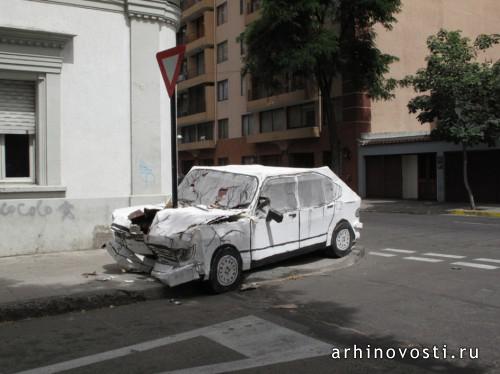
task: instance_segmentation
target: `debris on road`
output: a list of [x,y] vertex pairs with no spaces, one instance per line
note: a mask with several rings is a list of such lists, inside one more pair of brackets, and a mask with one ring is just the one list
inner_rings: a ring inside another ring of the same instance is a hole
[[254,290],[260,287],[257,283],[253,282],[253,283],[244,284],[240,287],[240,291],[243,291]]
[[88,278],[90,276],[96,276],[97,274],[97,272],[95,271],[91,272],[82,273],[81,275],[86,278]]
[[295,304],[282,304],[280,305],[275,305],[271,307],[274,309],[296,309],[299,307]]

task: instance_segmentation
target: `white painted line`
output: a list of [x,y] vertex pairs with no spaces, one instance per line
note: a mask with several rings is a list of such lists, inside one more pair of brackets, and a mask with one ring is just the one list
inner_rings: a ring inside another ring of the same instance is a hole
[[482,258],[478,258],[474,259],[474,261],[489,262],[495,263],[499,263],[500,265],[500,260],[496,259]]
[[445,254],[439,253],[435,253],[430,252],[422,254],[425,256],[430,256],[447,258],[456,259],[462,259],[466,257],[467,256],[455,255]]
[[404,259],[409,260],[425,262],[436,263],[441,262],[444,260],[432,258],[418,257],[404,257]]
[[467,262],[455,262],[451,264],[454,265],[468,267],[481,269],[490,270],[494,270],[499,268],[500,267],[489,265],[483,264],[479,264]]
[[385,248],[384,251],[388,251],[392,252],[401,253],[409,254],[416,253],[416,251],[411,250],[397,249],[389,248]]
[[170,336],[91,355],[47,366],[24,371],[17,374],[32,374],[57,373],[129,355],[135,353],[149,350],[188,339],[202,336],[238,352],[246,357],[245,359],[173,371],[177,373],[214,373],[231,372],[250,368],[254,368],[320,356],[328,356],[331,352],[331,345],[252,315]]
[[393,257],[397,256],[396,254],[386,253],[379,252],[375,251],[371,251],[367,253],[371,254],[369,255],[374,255],[384,257]]

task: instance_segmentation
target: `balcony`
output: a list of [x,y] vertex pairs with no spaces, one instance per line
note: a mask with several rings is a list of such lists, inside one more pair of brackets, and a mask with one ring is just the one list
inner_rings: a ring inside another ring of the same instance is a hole
[[182,91],[201,84],[210,82],[213,83],[214,81],[214,74],[213,70],[210,72],[197,75],[192,75],[188,73],[184,80],[180,81],[178,84],[178,91]]
[[318,97],[317,92],[312,92],[308,89],[301,89],[272,96],[260,98],[252,100],[253,94],[250,89],[248,94],[247,109],[248,112],[254,112],[272,109],[297,104],[314,99]]
[[291,140],[309,138],[320,138],[320,128],[316,126],[313,127],[308,127],[293,129],[289,129],[282,131],[266,132],[247,136],[246,139],[248,143],[263,143],[270,142]]
[[205,140],[196,142],[188,143],[179,143],[178,146],[178,150],[181,151],[190,151],[208,149],[215,149],[216,145],[216,140]]
[[214,86],[204,86],[205,94],[205,101],[204,110],[199,112],[193,113],[188,113],[184,114],[179,111],[177,121],[178,126],[182,126],[194,124],[198,123],[214,121],[215,116],[214,93]]
[[253,12],[245,14],[245,25],[247,25],[253,22],[259,18],[260,18],[261,14],[261,10],[260,9]]
[[185,22],[193,19],[197,17],[207,10],[213,10],[214,6],[213,5],[213,0],[188,0],[184,2],[182,11],[181,22]]

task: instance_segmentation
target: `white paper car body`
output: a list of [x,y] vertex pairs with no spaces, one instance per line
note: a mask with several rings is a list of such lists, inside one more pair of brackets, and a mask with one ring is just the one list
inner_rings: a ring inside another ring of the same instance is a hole
[[321,249],[331,256],[342,257],[350,252],[362,226],[359,220],[360,197],[354,192],[327,167],[308,169],[268,167],[259,165],[231,165],[218,167],[193,167],[179,186],[179,207],[175,209],[158,206],[131,207],[116,210],[112,215],[114,240],[107,245],[108,251],[122,268],[132,271],[147,272],[170,287],[198,279],[206,280],[215,292],[223,292],[238,287],[243,271],[288,257]]

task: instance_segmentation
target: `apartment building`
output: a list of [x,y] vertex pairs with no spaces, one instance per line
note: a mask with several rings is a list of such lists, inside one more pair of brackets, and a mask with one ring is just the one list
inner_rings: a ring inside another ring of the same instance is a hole
[[[331,160],[328,129],[322,122],[319,92],[311,82],[294,79],[287,79],[282,90],[270,95],[247,76],[241,76],[242,58],[246,47],[237,39],[248,24],[259,17],[260,0],[183,0],[181,4],[182,14],[177,43],[186,43],[187,51],[182,80],[178,86],[178,127],[180,170],[185,174],[193,165],[256,164],[307,167],[328,165]],[[339,152],[341,160],[341,177],[364,197],[461,201],[467,199],[461,182],[460,155],[456,145],[430,141],[430,127],[420,125],[413,115],[408,114],[406,105],[414,93],[409,89],[397,89],[395,99],[387,102],[375,102],[364,94],[353,90],[345,82],[337,81],[334,88],[335,99],[333,103],[342,144]],[[392,66],[391,73],[396,79],[411,74],[424,65],[427,52],[425,42],[427,37],[442,28],[463,30],[465,35],[475,37],[478,33],[499,33],[500,3],[494,0],[481,0],[473,2],[464,0],[403,0],[403,8],[393,31],[378,30],[377,44],[384,51],[398,56],[401,60]],[[478,201],[500,202],[500,170],[492,174],[488,170],[500,168],[500,150],[477,147],[470,157],[473,188],[478,192]],[[496,48],[490,58],[500,58],[500,51]]]

